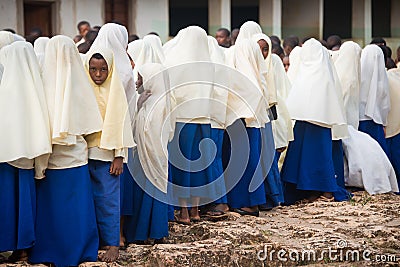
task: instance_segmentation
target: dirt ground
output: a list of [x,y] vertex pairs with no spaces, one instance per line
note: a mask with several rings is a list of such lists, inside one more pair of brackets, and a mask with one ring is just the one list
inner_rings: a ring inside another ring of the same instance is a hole
[[[389,194],[371,196],[364,192],[356,192],[353,199],[349,202],[318,202],[287,207],[280,207],[268,212],[262,212],[259,218],[238,215],[230,212],[228,220],[216,222],[204,221],[188,226],[174,223],[170,223],[170,237],[166,240],[166,244],[148,245],[131,245],[125,250],[121,251],[118,262],[113,264],[107,264],[99,262],[81,264],[85,267],[106,266],[244,266],[294,266],[298,265],[317,266],[400,266],[400,196]],[[26,262],[16,264],[3,264],[3,266],[16,267],[29,266]]]

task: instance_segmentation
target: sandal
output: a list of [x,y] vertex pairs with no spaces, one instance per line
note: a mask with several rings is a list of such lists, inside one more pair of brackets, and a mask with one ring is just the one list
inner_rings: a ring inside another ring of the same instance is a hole
[[334,202],[334,197],[328,198],[322,195],[320,197],[315,200],[318,202]]

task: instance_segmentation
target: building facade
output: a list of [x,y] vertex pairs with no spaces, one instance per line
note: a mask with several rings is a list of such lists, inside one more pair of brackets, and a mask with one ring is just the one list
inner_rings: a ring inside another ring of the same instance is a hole
[[131,34],[135,33],[141,37],[149,32],[154,31],[158,33],[163,41],[167,40],[181,28],[193,24],[201,26],[213,36],[218,28],[223,27],[230,29],[239,27],[242,23],[248,20],[254,20],[261,25],[265,33],[278,36],[284,38],[290,35],[297,35],[301,39],[307,37],[325,38],[332,34],[337,34],[346,39],[351,39],[363,45],[370,42],[373,37],[384,37],[393,48],[399,46],[400,36],[400,15],[400,0],[0,0],[0,29],[7,28],[12,28],[22,35],[28,34],[33,27],[40,27],[45,35],[65,34],[72,37],[77,34],[76,26],[79,21],[86,20],[90,22],[92,26],[101,25],[109,21],[118,21],[126,25]]

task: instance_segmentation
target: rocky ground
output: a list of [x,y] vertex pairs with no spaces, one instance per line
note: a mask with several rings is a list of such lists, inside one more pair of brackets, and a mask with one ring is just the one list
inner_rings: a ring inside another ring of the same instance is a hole
[[[364,192],[356,192],[354,198],[349,202],[331,203],[319,202],[288,207],[280,207],[268,212],[263,212],[259,218],[238,215],[230,212],[228,220],[216,222],[205,221],[189,226],[170,223],[170,237],[166,240],[166,244],[148,245],[130,245],[126,250],[122,251],[118,263],[108,264],[98,262],[82,264],[82,267],[107,266],[263,266],[294,266],[298,265],[323,266],[400,266],[400,196],[390,194],[371,196]],[[3,265],[12,267],[29,266],[25,263]]]

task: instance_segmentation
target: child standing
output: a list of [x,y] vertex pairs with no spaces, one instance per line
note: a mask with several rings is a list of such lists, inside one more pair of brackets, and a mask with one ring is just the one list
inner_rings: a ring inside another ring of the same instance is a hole
[[106,48],[96,47],[89,52],[85,66],[86,70],[91,81],[92,86],[103,121],[102,131],[86,137],[89,149],[89,167],[93,188],[96,211],[96,217],[99,230],[100,240],[101,246],[105,246],[106,253],[99,258],[106,262],[111,262],[117,260],[120,243],[120,176],[123,171],[123,161],[127,159],[126,153],[128,147],[134,146],[131,125],[129,114],[128,104],[122,83],[117,73],[112,51]]

